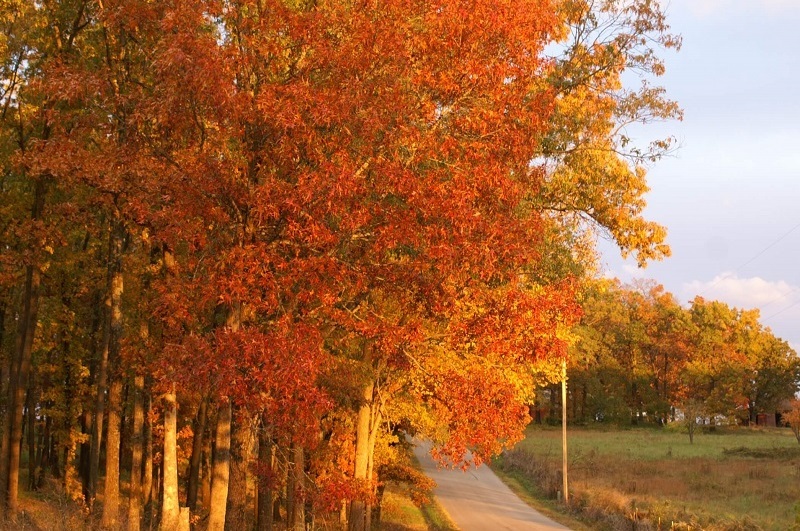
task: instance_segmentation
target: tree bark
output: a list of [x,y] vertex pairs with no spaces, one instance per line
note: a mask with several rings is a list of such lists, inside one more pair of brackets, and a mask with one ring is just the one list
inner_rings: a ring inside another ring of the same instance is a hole
[[211,437],[207,437],[204,443],[201,468],[202,467],[200,491],[199,495],[203,507],[208,508],[211,502],[212,458],[213,452],[213,446],[214,442]]
[[193,441],[191,457],[190,457],[188,486],[187,491],[187,505],[191,510],[195,510],[197,506],[197,499],[199,488],[201,463],[204,444],[207,415],[207,400],[204,396],[200,402],[197,414],[194,420],[193,427]]
[[152,504],[153,496],[153,438],[152,427],[149,420],[152,404],[149,392],[145,392],[143,399],[143,403],[145,407],[144,416],[144,425],[143,429],[144,433],[143,437],[144,441],[144,460],[142,486],[142,493],[143,497],[142,502],[145,507]]
[[247,488],[248,472],[255,434],[251,415],[243,408],[236,408],[232,421],[231,452],[231,460],[228,497],[226,513],[226,530],[233,531],[252,528],[254,512],[252,506],[248,503]]
[[215,453],[213,461],[211,496],[209,507],[209,516],[208,531],[223,531],[225,527],[225,521],[229,482],[230,466],[231,420],[231,405],[230,400],[226,399],[220,404],[217,419],[215,441]]
[[132,450],[127,526],[129,531],[139,531],[142,511],[142,470],[144,429],[144,410],[142,402],[144,391],[144,377],[137,374],[134,378],[133,394],[133,421],[131,442]]
[[[28,460],[28,491],[34,491],[36,488],[37,465],[36,452],[35,408],[34,404],[36,400],[34,388],[35,384],[30,386],[26,395],[26,404],[25,409],[27,420],[27,434]],[[45,447],[41,443],[40,448]]]
[[303,447],[295,445],[293,449],[292,464],[292,473],[294,477],[294,487],[293,506],[291,511],[292,519],[288,524],[287,527],[296,531],[303,531],[305,528],[305,469],[305,459]]
[[165,395],[164,422],[163,485],[163,497],[160,530],[169,531],[178,529],[180,512],[178,493],[177,446],[177,418],[175,386],[173,383],[173,390]]
[[[106,368],[104,379],[111,378],[108,393],[108,411],[106,445],[106,454],[103,513],[100,526],[112,529],[117,527],[119,516],[119,481],[121,434],[121,418],[123,383],[118,370],[120,359],[120,344],[122,333],[122,319],[121,300],[123,292],[123,279],[121,264],[124,230],[119,211],[115,209],[115,217],[112,223],[109,250],[109,292],[107,297],[108,325],[107,343],[103,348],[106,361]],[[99,446],[97,453],[99,469]],[[98,433],[102,427],[98,426]],[[101,424],[95,421],[95,425]]]
[[[371,496],[373,487],[370,467],[370,463],[374,449],[375,437],[372,432],[377,430],[379,422],[379,411],[374,399],[374,382],[364,388],[363,397],[363,402],[358,411],[356,425],[354,476],[356,480],[362,482],[365,496]],[[348,522],[349,531],[369,531],[370,525],[368,512],[369,504],[365,498],[361,498],[351,501]]]
[[120,457],[121,435],[121,410],[123,385],[118,376],[114,377],[109,389],[108,400],[108,410],[104,492],[103,511],[101,521],[101,527],[115,530],[118,526],[120,506]]
[[[2,442],[0,446],[0,502],[0,518],[15,519],[18,508],[18,490],[20,455],[23,426],[23,411],[31,365],[32,349],[38,317],[41,277],[38,267],[29,264],[26,268],[25,281],[14,352],[9,375],[10,381],[8,391],[8,406]],[[43,210],[45,189],[45,185],[40,179],[36,184],[32,219],[39,219]]]
[[[97,377],[97,393],[95,407],[95,417],[92,426],[90,465],[89,502],[91,506],[96,496],[99,474],[103,424],[106,414],[106,391],[109,390],[109,402],[111,398],[111,390],[108,383],[109,377],[114,371],[118,356],[122,322],[121,315],[121,298],[123,290],[123,279],[121,271],[121,259],[124,230],[117,210],[109,233],[108,270],[105,303],[106,314],[101,355]],[[116,450],[110,442],[106,443],[106,452],[119,452],[119,440],[116,440]],[[103,522],[107,522],[104,509]],[[108,495],[107,484],[104,493]],[[108,463],[105,468],[108,472]],[[107,498],[104,503],[109,503]],[[111,500],[112,506],[115,500]]]
[[[257,525],[258,531],[272,531],[273,525],[273,513],[274,493],[266,478],[259,476],[258,484]],[[259,434],[259,443],[258,458],[262,470],[266,469],[272,474],[274,466],[274,445],[267,431],[262,428]]]

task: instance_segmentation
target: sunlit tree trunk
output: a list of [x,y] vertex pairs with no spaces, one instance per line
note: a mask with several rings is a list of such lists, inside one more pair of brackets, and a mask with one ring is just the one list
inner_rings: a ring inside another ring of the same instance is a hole
[[219,406],[216,428],[211,490],[211,496],[209,506],[209,516],[208,531],[223,531],[225,527],[225,519],[229,484],[230,462],[231,426],[231,403],[226,398]]
[[[370,384],[363,391],[363,402],[358,411],[356,423],[354,478],[362,483],[366,494],[371,496],[373,487],[372,474],[370,463],[372,458],[377,430],[380,422],[380,412],[377,406],[374,395],[374,384]],[[363,499],[351,500],[348,522],[349,531],[369,531],[371,522],[369,512],[371,508],[369,503]]]
[[152,406],[150,393],[146,390],[143,400],[144,408],[144,457],[142,487],[142,493],[143,497],[142,502],[144,507],[152,506],[153,496],[153,439],[152,426],[149,420]]
[[177,443],[177,405],[175,392],[173,383],[173,389],[164,396],[164,426],[163,471],[163,497],[160,528],[164,531],[180,530],[181,526],[178,486]]

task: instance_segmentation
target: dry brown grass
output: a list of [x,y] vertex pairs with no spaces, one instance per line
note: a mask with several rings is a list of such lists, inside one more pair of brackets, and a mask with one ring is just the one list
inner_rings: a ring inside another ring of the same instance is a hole
[[[797,525],[800,496],[800,445],[781,431],[743,431],[698,437],[690,447],[685,435],[668,431],[636,430],[605,432],[590,430],[572,430],[569,475],[573,509],[604,529],[631,529],[788,530]],[[529,432],[527,441],[505,455],[498,464],[505,470],[525,477],[542,495],[554,497],[561,487],[559,431],[536,430]]]

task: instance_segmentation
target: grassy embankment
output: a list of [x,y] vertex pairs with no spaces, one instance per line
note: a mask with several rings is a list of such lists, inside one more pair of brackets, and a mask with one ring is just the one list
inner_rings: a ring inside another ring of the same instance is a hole
[[381,523],[379,529],[383,531],[424,531],[428,530],[439,531],[452,531],[457,529],[452,523],[447,515],[435,501],[418,508],[412,501],[407,490],[403,485],[395,484],[388,484],[384,493],[381,511]]
[[[570,512],[595,529],[630,529],[787,530],[800,528],[800,446],[788,429],[728,429],[696,435],[694,444],[690,445],[687,435],[672,429],[636,429],[609,431],[589,429],[569,429],[569,448]],[[557,429],[530,427],[524,441],[495,462],[493,467],[508,479],[512,479],[537,498],[554,499],[561,488],[561,432]],[[556,507],[555,503],[545,501],[545,506]]]

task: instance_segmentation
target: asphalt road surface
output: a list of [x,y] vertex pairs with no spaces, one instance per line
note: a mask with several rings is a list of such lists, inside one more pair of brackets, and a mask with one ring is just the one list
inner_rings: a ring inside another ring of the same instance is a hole
[[439,468],[429,455],[430,444],[423,442],[417,442],[415,453],[425,473],[438,483],[434,493],[438,501],[461,531],[511,530],[518,531],[537,531],[562,530],[569,529],[547,518],[527,505],[515,494],[485,465],[470,468],[465,472],[459,469],[453,470]]

